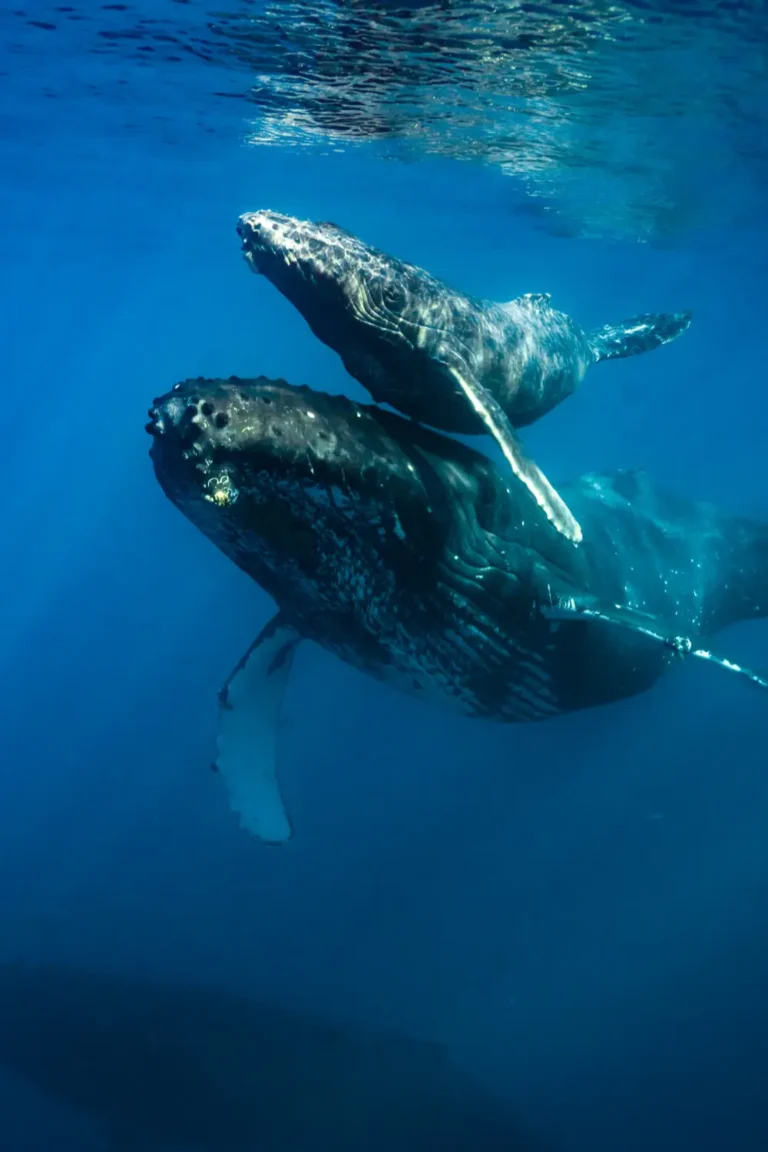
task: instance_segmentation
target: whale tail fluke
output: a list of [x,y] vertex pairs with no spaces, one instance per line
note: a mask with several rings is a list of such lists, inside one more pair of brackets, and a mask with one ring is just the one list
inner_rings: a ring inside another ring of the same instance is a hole
[[617,325],[607,325],[588,333],[588,340],[597,361],[628,357],[655,349],[675,339],[685,331],[691,323],[692,315],[690,311],[676,313],[642,314]]

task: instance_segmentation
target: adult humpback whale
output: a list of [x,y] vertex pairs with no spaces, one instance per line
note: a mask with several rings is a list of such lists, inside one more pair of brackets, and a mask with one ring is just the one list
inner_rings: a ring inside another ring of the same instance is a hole
[[488,431],[494,436],[515,475],[522,481],[559,531],[577,543],[583,531],[572,511],[535,464],[525,456],[513,432],[544,415],[574,391],[590,365],[602,360],[630,356],[668,343],[688,327],[691,313],[643,315],[587,334],[571,318],[551,307],[549,295],[528,294],[504,304],[465,296],[421,269],[376,250],[334,224],[310,222],[264,210],[241,215],[238,225],[245,257],[253,270],[266,276],[300,311],[315,335],[339,354],[348,372],[379,402],[384,402],[417,420],[450,431],[467,434]]
[[151,457],[165,495],[202,531],[276,600],[280,612],[252,645],[222,690],[217,764],[228,785],[232,806],[248,829],[268,842],[288,839],[291,830],[276,785],[274,740],[278,710],[296,647],[302,638],[312,639],[363,671],[402,689],[479,717],[509,722],[531,721],[614,701],[649,689],[676,656],[690,652],[722,663],[768,689],[767,681],[713,655],[698,643],[732,622],[768,614],[768,528],[658,490],[640,472],[585,476],[563,488],[589,532],[581,549],[573,549],[517,487],[511,493],[491,461],[468,447],[384,410],[272,380],[199,380],[179,384],[150,408]]

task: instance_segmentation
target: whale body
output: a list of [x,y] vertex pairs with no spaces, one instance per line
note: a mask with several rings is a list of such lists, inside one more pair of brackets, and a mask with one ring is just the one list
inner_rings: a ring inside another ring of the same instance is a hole
[[252,270],[266,277],[301,313],[315,336],[339,354],[347,370],[374,398],[423,423],[445,430],[467,434],[489,432],[495,439],[513,473],[559,531],[576,544],[582,539],[583,528],[563,497],[525,453],[514,431],[540,418],[576,390],[591,365],[604,360],[629,357],[658,347],[678,337],[690,324],[691,312],[645,314],[588,333],[567,315],[552,306],[549,294],[531,292],[504,303],[468,296],[420,268],[378,250],[335,224],[303,220],[267,209],[242,215],[237,225],[245,258]]
[[247,762],[246,744],[257,742],[273,756],[275,718],[297,644],[310,638],[357,668],[395,687],[469,715],[508,723],[540,720],[636,695],[652,687],[668,666],[690,651],[743,673],[764,689],[765,679],[711,653],[708,640],[727,625],[768,612],[768,528],[657,488],[643,472],[591,473],[562,487],[590,533],[575,550],[517,485],[510,491],[493,462],[466,446],[384,410],[274,380],[188,380],[157,401],[151,411],[152,461],[163,491],[188,519],[274,598],[280,611],[248,651],[223,689],[219,766],[227,762],[223,744]]

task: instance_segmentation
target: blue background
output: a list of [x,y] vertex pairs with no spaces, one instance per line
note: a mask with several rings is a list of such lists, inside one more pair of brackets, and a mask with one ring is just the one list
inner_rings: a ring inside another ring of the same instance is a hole
[[[526,433],[526,443],[555,480],[593,469],[638,466],[679,492],[768,519],[764,389],[766,234],[722,228],[657,247],[556,237],[537,226],[512,182],[488,168],[429,158],[417,166],[388,163],[367,147],[326,155],[213,142],[202,149],[154,151],[126,136],[83,148],[88,124],[50,126],[35,140],[8,134],[0,220],[0,361],[3,370],[0,601],[0,956],[73,961],[107,970],[199,981],[365,1025],[436,1038],[563,1151],[768,1148],[768,793],[766,708],[759,694],[712,668],[682,666],[645,696],[607,709],[517,729],[446,717],[373,683],[310,645],[300,651],[283,716],[282,779],[297,838],[282,850],[264,850],[239,831],[219,780],[208,770],[215,739],[216,691],[272,611],[272,603],[167,503],[153,477],[143,425],[150,400],[187,375],[265,374],[362,397],[336,357],[314,339],[296,312],[240,259],[237,214],[263,206],[335,222],[469,291],[497,299],[543,290],[587,327],[650,310],[693,308],[691,331],[659,353],[595,369],[577,396]],[[51,1148],[100,1149],[102,1136],[77,1117],[6,1076],[0,1083],[0,1113],[10,1152]],[[732,628],[718,649],[755,666],[768,664],[768,625]]]

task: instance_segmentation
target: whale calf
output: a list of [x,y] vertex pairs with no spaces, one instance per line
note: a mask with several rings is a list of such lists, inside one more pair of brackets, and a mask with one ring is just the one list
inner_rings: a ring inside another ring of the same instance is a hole
[[642,353],[672,340],[690,325],[691,312],[643,315],[589,333],[551,305],[549,294],[526,294],[504,304],[464,295],[420,268],[383,253],[334,224],[302,220],[266,209],[241,215],[237,227],[246,261],[254,271],[264,275],[300,312],[317,338],[340,354],[347,371],[369,391],[375,401],[384,402],[419,421],[449,431],[466,434],[491,432],[516,477],[524,484],[558,530],[575,543],[582,539],[582,528],[572,510],[521,447],[513,432],[547,413],[575,390],[592,363]]
[[768,527],[658,489],[643,472],[586,475],[562,488],[588,531],[582,547],[575,550],[517,485],[510,491],[493,462],[473,449],[386,410],[273,380],[200,380],[180,382],[150,408],[151,459],[163,491],[188,519],[275,599],[279,612],[244,655],[222,690],[217,764],[229,788],[231,805],[251,832],[270,843],[288,839],[292,831],[277,787],[275,739],[280,703],[299,641],[311,639],[360,670],[408,692],[472,716],[505,722],[528,722],[609,703],[650,689],[673,661],[689,653],[720,663],[767,689],[766,679],[710,652],[708,638],[729,624],[768,613]]

